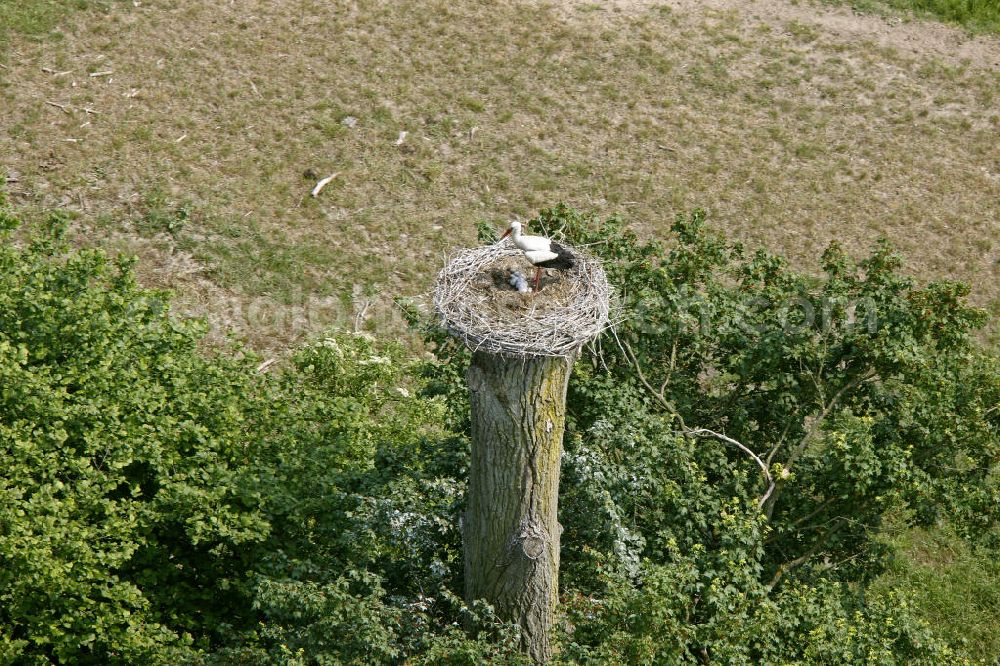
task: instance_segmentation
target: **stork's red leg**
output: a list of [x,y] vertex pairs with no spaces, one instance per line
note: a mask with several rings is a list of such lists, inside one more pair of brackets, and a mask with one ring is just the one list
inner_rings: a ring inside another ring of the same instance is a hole
[[534,283],[535,283],[534,287],[535,291],[539,291],[539,285],[540,279],[543,269],[539,267],[536,267],[536,271]]

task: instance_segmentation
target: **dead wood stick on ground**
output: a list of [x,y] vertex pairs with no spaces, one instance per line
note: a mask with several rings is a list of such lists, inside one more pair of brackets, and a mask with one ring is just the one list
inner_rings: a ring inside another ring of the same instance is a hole
[[108,76],[114,74],[113,70],[106,70],[90,73],[89,76],[92,77]]
[[360,332],[365,319],[366,314],[372,302],[370,298],[364,301],[363,306],[356,315],[354,323],[354,332]]
[[320,180],[316,185],[311,192],[311,197],[317,197],[322,190],[325,186],[339,175],[339,172],[336,172]]
[[46,100],[45,103],[52,106],[56,107],[60,109],[66,113],[70,115],[71,111],[67,105],[60,104],[52,101]]
[[84,108],[83,110],[86,114],[91,115],[100,115],[100,112],[96,110],[89,108]]

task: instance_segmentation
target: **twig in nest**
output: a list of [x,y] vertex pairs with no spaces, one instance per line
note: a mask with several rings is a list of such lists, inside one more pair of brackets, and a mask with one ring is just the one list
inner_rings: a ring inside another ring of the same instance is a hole
[[339,175],[339,172],[336,172],[318,181],[318,182],[311,192],[311,197],[317,197],[322,190],[325,186]]

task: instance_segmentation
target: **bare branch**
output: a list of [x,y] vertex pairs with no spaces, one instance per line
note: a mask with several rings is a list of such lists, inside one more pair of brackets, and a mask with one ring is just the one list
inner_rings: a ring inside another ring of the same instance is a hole
[[775,483],[766,465],[756,453],[738,441],[725,435],[703,428],[698,429],[691,429],[685,430],[685,434],[691,436],[710,436],[735,446],[748,455],[757,463],[769,485],[766,491],[759,500],[759,506],[763,507],[773,491],[775,487]]
[[[822,424],[839,402],[846,392],[877,376],[877,372],[871,371],[857,376],[844,384],[822,408],[821,412],[810,425],[809,429],[789,456],[783,466],[788,474],[798,460],[815,438]],[[769,519],[773,513],[775,502],[780,494],[780,490],[772,499],[771,503],[767,508],[766,513]],[[768,457],[768,463],[777,451],[777,446]],[[818,388],[818,393],[822,396],[822,391]]]
[[795,418],[799,413],[801,409],[801,406],[796,408],[788,420],[778,440],[769,452],[765,460],[769,467],[772,462],[773,458],[781,448],[792,427],[796,422]]
[[313,189],[311,192],[311,197],[317,197],[325,186],[339,175],[339,171],[332,174],[318,181],[317,185]]
[[683,419],[671,401],[666,398],[665,394],[666,382],[661,386],[661,391],[656,391],[646,378],[634,352],[627,342],[619,341],[630,363],[634,367],[641,382],[650,393],[660,402],[663,407],[677,419],[684,434],[690,436],[710,436],[735,446],[752,458],[760,468],[764,477],[768,483],[768,488],[762,497],[758,500],[759,506],[763,507],[774,490],[775,483],[764,461],[750,449],[736,440],[727,436],[705,428],[691,429],[687,428]]
[[360,311],[356,313],[354,324],[354,331],[357,332],[361,331],[362,326],[365,320],[365,317],[368,310],[372,303],[372,299],[366,299],[363,303]]
[[627,342],[618,340],[630,363],[635,369],[638,377],[644,386],[661,404],[667,411],[677,419],[681,426],[682,430],[687,430],[686,426],[681,416],[672,402],[665,397],[666,382],[662,385],[660,391],[655,390],[645,376],[639,363],[637,357],[631,347]]
[[773,590],[777,584],[785,574],[807,562],[817,554],[824,547],[831,537],[842,528],[845,523],[842,519],[837,525],[829,530],[803,555],[780,565],[768,585],[768,590]]
[[858,376],[845,383],[822,409],[818,417],[814,420],[809,429],[785,464],[786,469],[791,469],[811,442],[826,418],[837,405],[846,392],[856,387],[862,383],[875,377],[877,373],[873,371]]

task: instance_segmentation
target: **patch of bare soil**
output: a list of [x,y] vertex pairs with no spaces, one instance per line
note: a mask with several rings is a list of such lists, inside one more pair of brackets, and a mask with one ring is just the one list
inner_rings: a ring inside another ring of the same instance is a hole
[[[737,12],[744,24],[751,28],[764,24],[781,31],[791,20],[821,29],[824,37],[848,44],[864,45],[870,43],[915,57],[933,57],[953,65],[967,64],[978,68],[993,69],[1000,68],[1000,39],[984,35],[971,35],[959,28],[932,21],[905,21],[898,17],[883,17],[855,12],[848,6],[817,6],[807,2],[793,3],[783,0],[607,0],[603,4],[613,12],[640,13],[664,7],[684,13],[721,12]],[[594,5],[580,0],[563,0],[564,7],[574,12]]]

